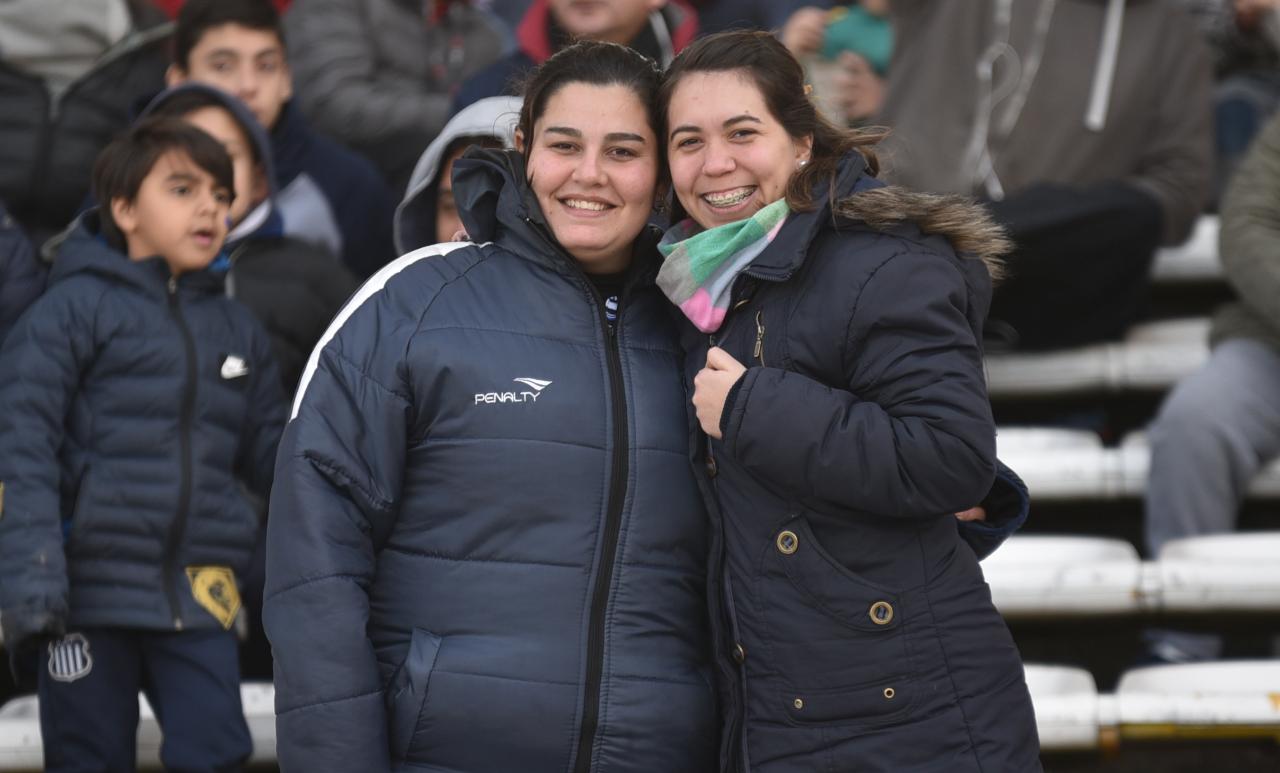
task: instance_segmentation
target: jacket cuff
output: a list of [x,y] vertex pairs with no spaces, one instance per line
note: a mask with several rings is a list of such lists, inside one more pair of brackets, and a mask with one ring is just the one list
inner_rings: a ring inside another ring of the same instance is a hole
[[726,396],[720,419],[719,427],[723,444],[732,451],[733,442],[729,439],[739,433],[746,405],[748,401],[751,386],[759,372],[759,368],[748,368],[732,386]]

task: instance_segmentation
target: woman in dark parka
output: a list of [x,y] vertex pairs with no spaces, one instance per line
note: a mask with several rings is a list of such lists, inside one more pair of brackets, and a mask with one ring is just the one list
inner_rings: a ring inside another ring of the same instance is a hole
[[701,332],[686,336],[686,375],[705,440],[695,450],[705,464],[704,490],[712,510],[710,598],[724,721],[722,769],[739,773],[835,771],[1033,771],[1039,769],[1036,727],[1018,652],[991,599],[973,550],[958,536],[952,515],[985,495],[996,471],[994,426],[985,387],[980,344],[996,257],[1008,247],[982,211],[963,201],[888,188],[875,180],[874,136],[838,129],[816,115],[797,62],[767,33],[724,33],[695,42],[671,64],[658,99],[678,215],[660,247],[666,258],[657,283]]

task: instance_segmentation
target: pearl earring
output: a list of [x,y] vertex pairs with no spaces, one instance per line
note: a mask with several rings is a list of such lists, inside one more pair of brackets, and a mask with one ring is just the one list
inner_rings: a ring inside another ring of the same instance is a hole
[[798,169],[803,169],[808,163],[808,159],[800,159],[797,164]]

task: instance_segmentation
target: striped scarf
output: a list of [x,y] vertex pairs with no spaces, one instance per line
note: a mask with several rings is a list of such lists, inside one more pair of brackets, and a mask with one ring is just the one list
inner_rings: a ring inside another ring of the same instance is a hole
[[756,211],[750,218],[703,230],[691,219],[684,220],[667,231],[658,246],[665,259],[657,278],[657,286],[703,333],[712,333],[719,329],[728,311],[733,281],[765,249],[778,233],[790,211],[784,198]]

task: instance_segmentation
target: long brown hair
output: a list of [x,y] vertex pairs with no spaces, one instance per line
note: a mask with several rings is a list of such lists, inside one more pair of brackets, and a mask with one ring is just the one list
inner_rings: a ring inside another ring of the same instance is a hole
[[[770,112],[793,138],[814,137],[810,162],[792,174],[787,185],[785,195],[789,207],[794,211],[809,211],[815,206],[813,191],[818,182],[827,181],[833,188],[838,162],[854,150],[865,158],[870,175],[878,174],[879,162],[872,148],[888,133],[882,129],[847,129],[834,124],[819,113],[807,91],[803,67],[771,33],[752,31],[730,31],[711,35],[694,42],[677,55],[669,67],[658,91],[657,110],[663,141],[669,128],[668,111],[674,90],[684,76],[699,72],[739,72],[749,78],[759,90]],[[686,216],[677,199],[674,203],[674,220]]]

